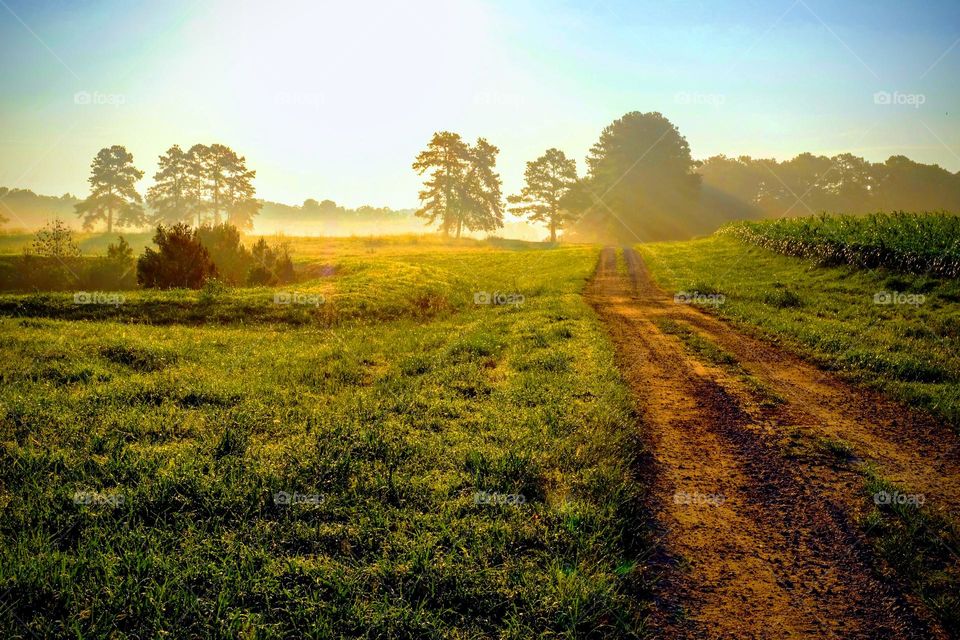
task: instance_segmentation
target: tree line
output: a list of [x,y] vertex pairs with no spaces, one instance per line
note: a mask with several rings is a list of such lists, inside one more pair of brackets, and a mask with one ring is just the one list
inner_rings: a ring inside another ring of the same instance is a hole
[[842,213],[862,213],[903,210],[916,211],[960,211],[960,173],[954,174],[938,166],[918,163],[901,155],[893,156],[881,163],[874,163],[849,153],[839,154],[832,157],[803,153],[790,160],[781,162],[774,159],[756,159],[746,156],[731,158],[721,155],[707,158],[698,169],[704,182],[738,198],[756,209],[761,216],[800,215],[823,211]]
[[[632,112],[605,128],[587,159],[587,174],[579,178],[575,161],[554,147],[525,165],[524,185],[519,193],[508,196],[509,210],[531,221],[546,224],[552,243],[561,231],[585,234],[587,229],[595,236],[626,236],[624,229],[632,230],[636,222],[676,209],[683,199],[694,197],[699,181],[686,141],[662,114]],[[412,169],[428,176],[419,195],[422,205],[414,214],[433,224],[437,224],[444,235],[460,237],[463,229],[471,231],[492,231],[503,226],[504,205],[501,194],[501,179],[494,169],[498,148],[481,138],[472,146],[464,142],[459,134],[445,131],[434,134],[426,149],[416,157]],[[648,153],[637,152],[648,146]]]
[[103,222],[109,234],[115,227],[141,227],[147,224],[175,224],[181,222],[195,222],[197,226],[208,224],[218,225],[224,222],[242,229],[252,229],[254,216],[260,211],[261,203],[254,198],[255,192],[252,182],[257,172],[247,169],[245,158],[226,146],[219,144],[195,144],[186,153],[177,145],[172,146],[160,158],[153,185],[147,191],[146,202],[152,210],[149,216],[143,206],[144,199],[136,190],[136,184],[144,175],[133,163],[133,155],[122,146],[116,145],[100,150],[91,163],[90,195],[74,207],[86,230],[91,230],[96,223]]

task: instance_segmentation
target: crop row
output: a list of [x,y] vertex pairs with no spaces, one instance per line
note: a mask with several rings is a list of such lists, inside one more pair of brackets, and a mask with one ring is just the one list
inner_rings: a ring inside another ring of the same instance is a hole
[[955,278],[960,276],[960,216],[943,213],[912,213],[896,212],[855,216],[822,214],[818,216],[740,222],[725,226],[720,232],[785,255],[812,258],[824,265],[844,264],[864,268],[882,267],[903,272]]

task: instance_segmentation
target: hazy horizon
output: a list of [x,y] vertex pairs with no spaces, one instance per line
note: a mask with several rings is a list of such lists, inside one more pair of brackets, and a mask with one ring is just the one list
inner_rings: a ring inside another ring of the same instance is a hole
[[[363,205],[416,208],[420,179],[410,168],[411,161],[438,128],[460,131],[467,140],[482,136],[502,149],[498,164],[506,195],[521,188],[524,165],[550,147],[562,148],[584,170],[583,159],[602,129],[623,112],[662,111],[687,138],[695,159],[720,154],[787,159],[801,152],[830,155],[847,151],[877,162],[897,153],[956,172],[960,169],[960,129],[950,108],[960,97],[960,45],[960,7],[943,1],[914,5],[850,3],[838,8],[819,2],[729,3],[725,9],[683,3],[630,5],[624,2],[565,3],[429,2],[401,8],[364,3],[348,6],[299,2],[258,7],[252,3],[130,5],[114,0],[91,1],[68,7],[53,2],[3,1],[0,9],[0,48],[5,60],[0,113],[6,125],[0,184],[47,194],[86,194],[90,160],[102,146],[124,144],[145,174],[140,190],[151,182],[158,156],[173,144],[221,142],[235,148],[257,172],[257,197],[293,205],[307,198],[328,198],[348,207]],[[875,99],[876,92],[887,92],[891,105]]]

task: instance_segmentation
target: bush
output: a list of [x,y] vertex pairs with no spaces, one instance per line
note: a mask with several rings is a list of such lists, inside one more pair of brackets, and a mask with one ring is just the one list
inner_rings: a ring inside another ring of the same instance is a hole
[[206,247],[202,244],[197,230],[192,230],[188,225],[181,223],[168,228],[158,225],[153,241],[159,249],[147,248],[137,263],[137,282],[145,288],[200,288],[208,278],[215,277],[218,273]]
[[87,288],[94,289],[114,290],[133,289],[136,285],[136,264],[130,244],[121,236],[116,244],[110,244],[107,248],[107,257],[97,258],[89,269],[84,279],[87,284]]
[[276,247],[270,247],[262,237],[253,247],[251,254],[254,263],[247,276],[247,284],[254,286],[263,285],[272,285],[292,282],[295,278],[293,266],[288,245],[283,243]]
[[201,243],[208,251],[213,262],[217,268],[218,278],[227,284],[236,285],[243,284],[253,263],[250,253],[242,243],[239,230],[234,226],[225,224],[207,224],[200,226],[197,230]]

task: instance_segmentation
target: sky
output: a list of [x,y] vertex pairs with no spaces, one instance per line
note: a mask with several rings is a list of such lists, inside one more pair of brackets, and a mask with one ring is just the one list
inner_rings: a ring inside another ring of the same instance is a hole
[[506,195],[520,190],[525,163],[555,146],[575,158],[582,172],[587,152],[605,126],[628,111],[660,111],[676,125],[698,159],[720,154],[786,159],[804,151],[828,155],[849,151],[877,162],[897,153],[960,172],[960,2],[744,0],[725,2],[587,0],[583,2],[532,0],[436,0],[396,2],[301,0],[247,1],[243,0],[0,0],[0,186],[28,188],[42,194],[86,194],[90,160],[102,146],[125,145],[145,174],[141,192],[151,184],[157,157],[173,144],[224,143],[246,157],[260,198],[295,204],[325,197],[347,206],[416,207],[420,180],[410,165],[436,130],[452,130],[472,141],[481,135],[500,148],[499,167]]

